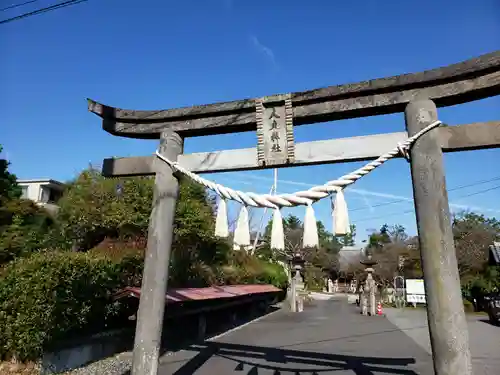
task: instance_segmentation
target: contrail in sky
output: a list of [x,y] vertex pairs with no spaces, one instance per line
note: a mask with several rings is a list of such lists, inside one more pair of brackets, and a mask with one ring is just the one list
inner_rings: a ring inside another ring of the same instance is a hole
[[[345,192],[351,192],[362,195],[365,200],[367,196],[372,196],[376,197],[392,199],[396,199],[409,202],[413,202],[413,199],[409,197],[391,194],[372,191],[368,190],[353,188],[349,187]],[[475,210],[479,211],[488,212],[500,213],[500,210],[496,209],[461,204],[457,204],[450,202],[450,208],[465,210]],[[315,185],[296,181],[288,180],[282,180],[278,180],[279,183],[292,185],[301,186],[309,188],[317,185]],[[273,178],[267,177],[249,175],[245,175],[245,178],[251,178],[249,179],[268,181],[273,182]],[[232,181],[252,185],[254,185],[245,181],[232,179]],[[235,174],[242,175],[237,173]]]

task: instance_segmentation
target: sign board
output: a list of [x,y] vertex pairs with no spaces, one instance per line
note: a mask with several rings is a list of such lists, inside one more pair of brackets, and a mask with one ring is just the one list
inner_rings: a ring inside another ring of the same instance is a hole
[[260,166],[292,163],[295,159],[294,150],[293,123],[293,112],[291,99],[289,94],[285,95],[278,95],[261,98],[256,100],[256,112],[257,134],[258,141],[257,148],[257,152],[258,162]]
[[406,279],[406,301],[409,303],[426,303],[425,289],[424,284],[424,279]]

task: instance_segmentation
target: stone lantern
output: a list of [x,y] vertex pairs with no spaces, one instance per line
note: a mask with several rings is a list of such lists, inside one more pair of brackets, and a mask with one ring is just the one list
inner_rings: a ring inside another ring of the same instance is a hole
[[305,262],[305,261],[302,256],[298,251],[294,256],[291,257],[291,261],[292,277],[296,277],[302,279],[301,274],[304,268]]
[[290,260],[291,266],[291,298],[290,302],[291,306],[291,311],[295,312],[299,312],[303,310],[303,298],[301,297],[299,292],[303,291],[304,287],[303,280],[301,273],[304,267],[305,261],[301,255],[298,251],[297,253],[292,256]]
[[372,275],[374,271],[373,266],[375,266],[378,262],[372,259],[371,249],[367,249],[365,258],[360,261],[361,264],[365,266],[365,270],[367,274],[365,282],[361,299],[362,313],[364,315],[369,315],[373,316],[376,312],[375,289],[375,282]]

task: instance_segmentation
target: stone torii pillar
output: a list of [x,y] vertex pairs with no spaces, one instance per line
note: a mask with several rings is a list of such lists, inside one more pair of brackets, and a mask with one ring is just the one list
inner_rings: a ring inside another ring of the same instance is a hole
[[[441,145],[437,132],[432,131],[421,137],[412,147],[410,161],[416,214],[426,295],[428,321],[435,375],[472,375],[472,367],[467,324],[461,294],[461,288],[449,210]],[[425,98],[408,103],[405,112],[406,125],[410,137],[437,119],[436,104]]]
[[[171,248],[173,233],[174,218],[179,188],[178,179],[173,175],[171,167],[157,159],[155,164],[156,172],[152,210],[149,222],[147,249],[145,256],[145,261],[134,344],[132,375],[156,374],[158,365],[163,323]],[[176,132],[165,131],[161,135],[159,152],[172,160],[176,160],[183,150],[183,140]]]

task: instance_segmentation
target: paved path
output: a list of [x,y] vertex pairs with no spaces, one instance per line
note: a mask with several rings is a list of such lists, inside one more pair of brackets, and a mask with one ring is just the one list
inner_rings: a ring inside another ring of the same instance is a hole
[[214,340],[191,346],[189,349],[161,359],[159,371],[159,375],[224,375],[228,374],[255,375],[317,375],[321,374],[350,375],[379,375],[388,374],[429,375],[433,374],[431,357],[423,348],[384,317],[362,317],[354,305],[348,305],[345,300],[318,301],[301,313],[292,313],[282,310]]
[[[487,322],[488,317],[479,315],[468,315],[467,319],[468,321],[469,338],[473,363],[474,375],[496,375],[500,374],[500,327],[494,326]],[[393,309],[387,309],[384,311],[389,321],[402,330],[427,352],[431,352],[427,321],[426,309],[416,309],[408,308],[403,310]]]

